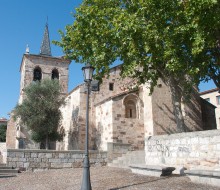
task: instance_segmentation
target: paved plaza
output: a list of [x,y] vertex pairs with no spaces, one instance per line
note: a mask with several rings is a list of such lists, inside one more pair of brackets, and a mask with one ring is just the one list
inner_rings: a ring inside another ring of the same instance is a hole
[[[160,178],[134,174],[128,169],[124,169],[105,167],[91,167],[91,181],[93,190],[159,190],[163,189],[168,190],[219,190],[220,188],[216,187],[199,184],[192,183],[188,177],[182,176],[162,177]],[[14,177],[6,177],[0,174],[0,190],[79,190],[81,185],[82,175],[82,168],[76,168],[72,169],[61,169],[45,171],[31,172],[25,172],[21,173]]]

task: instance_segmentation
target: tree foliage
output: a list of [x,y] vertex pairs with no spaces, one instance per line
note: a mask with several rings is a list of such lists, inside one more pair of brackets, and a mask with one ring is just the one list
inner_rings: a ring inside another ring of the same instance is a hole
[[0,142],[5,142],[6,141],[6,137],[7,125],[0,125]]
[[[170,75],[179,83],[190,89],[193,85],[197,84],[202,80],[208,80],[212,79],[219,88],[219,73],[220,69],[219,65],[220,57],[220,3],[216,0],[173,0],[173,1],[159,0],[84,0],[80,7],[76,9],[75,20],[72,25],[67,25],[65,33],[60,32],[62,37],[61,42],[54,42],[58,45],[61,46],[68,57],[80,63],[90,63],[95,67],[100,79],[109,71],[109,67],[117,58],[123,61],[121,76],[129,76],[138,79],[139,83],[144,83],[149,80],[152,88],[156,85],[158,78],[162,78],[167,79]],[[186,74],[190,80],[185,80]]]
[[33,82],[29,86],[24,89],[25,98],[21,104],[16,106],[14,110],[14,118],[20,118],[21,122],[30,130],[31,130],[32,138],[35,142],[46,142],[46,147],[48,147],[48,140],[54,141],[62,139],[62,134],[59,134],[58,129],[62,117],[60,109],[61,106],[64,105],[64,99],[60,95],[60,88],[58,80],[53,80],[45,79],[45,80]]
[[103,76],[109,73],[110,66],[119,58],[123,63],[121,73],[122,77],[132,77],[136,79],[139,85],[148,82],[152,92],[159,78],[170,85],[172,96],[175,117],[180,130],[178,131],[184,131],[184,123],[181,111],[181,98],[189,95],[194,86],[199,84],[202,79],[206,81],[213,79],[218,88],[220,85],[219,81],[220,65],[220,2],[217,0],[174,0],[170,1],[164,0],[84,0],[74,15],[75,19],[74,24],[66,26],[65,32],[60,31],[62,41],[54,43],[62,47],[68,58],[80,63],[91,63],[96,69],[96,79],[102,80]]

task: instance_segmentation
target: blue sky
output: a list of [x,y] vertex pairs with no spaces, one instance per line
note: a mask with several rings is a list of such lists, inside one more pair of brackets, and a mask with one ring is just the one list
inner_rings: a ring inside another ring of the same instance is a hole
[[[20,84],[20,74],[19,70],[22,57],[25,52],[26,46],[28,43],[31,54],[38,54],[40,50],[40,47],[47,18],[48,17],[49,30],[50,34],[50,40],[60,40],[60,36],[58,32],[59,28],[64,31],[66,24],[72,24],[74,20],[71,13],[81,4],[82,0],[30,0],[0,0],[0,26],[1,24],[0,33],[0,63],[1,67],[0,76],[1,91],[0,92],[0,117],[4,117],[8,118],[8,114],[15,106],[18,100]],[[69,91],[73,89],[77,85],[83,82],[83,78],[81,69],[82,65],[72,62],[70,66],[69,75]],[[51,44],[52,52],[52,56],[59,56],[63,55],[62,50],[58,47]],[[199,86],[201,91],[207,90],[215,87],[213,83],[206,83]]]

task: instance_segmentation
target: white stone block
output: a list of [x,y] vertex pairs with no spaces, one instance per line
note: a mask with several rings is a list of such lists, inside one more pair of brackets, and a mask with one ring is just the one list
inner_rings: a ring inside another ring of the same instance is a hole
[[16,162],[16,166],[17,168],[24,167],[24,166],[23,162]]
[[180,140],[179,139],[175,139],[174,143],[177,145],[179,145],[180,144]]
[[25,162],[24,164],[24,168],[28,168],[30,164],[29,162]]
[[199,140],[199,144],[202,144],[200,145],[205,144],[209,144],[209,142],[210,142],[208,137],[203,138],[205,137],[200,137]]
[[18,158],[18,161],[22,162],[26,162],[28,160],[25,158]]
[[150,155],[152,157],[157,157],[157,152],[151,152]]
[[71,168],[72,167],[72,163],[63,163],[63,167],[66,168]]
[[192,145],[197,144],[199,143],[199,138],[197,137],[195,137],[191,139],[191,144],[194,144]]
[[185,145],[187,142],[185,138],[181,139],[180,140],[180,144]]
[[200,152],[199,155],[200,158],[207,158],[208,154],[207,152]]
[[41,158],[34,158],[34,162],[36,162],[40,163],[41,162]]
[[52,158],[48,160],[50,161],[48,162],[55,163],[60,163],[61,161],[61,159],[57,159],[53,158],[55,159]]
[[210,142],[213,143],[220,143],[220,136],[213,136],[215,137],[210,137]]
[[38,158],[45,158],[46,154],[44,153],[39,153],[38,156]]
[[177,153],[176,152],[172,152],[171,155],[171,157],[177,157]]
[[170,145],[170,143],[171,145],[170,140],[166,140],[165,143],[166,145]]
[[16,157],[21,158],[25,157],[24,156],[24,152],[17,152],[16,155]]
[[31,153],[31,158],[37,158],[37,153]]
[[208,145],[201,145],[200,148],[200,150],[204,150],[203,151],[205,150],[206,151],[210,150],[209,149]]
[[52,158],[52,153],[46,153],[45,157],[46,155],[46,158]]
[[191,138],[186,138],[186,145],[193,144],[191,142]]
[[189,155],[189,156],[195,158],[193,157],[198,158],[199,156],[199,152],[192,151]]
[[51,168],[63,168],[63,164],[65,163],[51,163]]
[[64,158],[65,156],[65,154],[63,153],[59,153],[59,158]]
[[220,143],[216,145],[216,150],[220,150]]

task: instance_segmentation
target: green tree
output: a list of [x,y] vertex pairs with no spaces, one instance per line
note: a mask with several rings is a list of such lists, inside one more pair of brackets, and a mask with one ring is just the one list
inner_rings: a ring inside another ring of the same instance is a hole
[[32,83],[24,89],[25,98],[21,104],[16,106],[14,110],[14,119],[20,118],[22,124],[24,124],[31,132],[31,138],[36,142],[45,142],[46,149],[48,149],[48,145],[49,141],[61,140],[63,134],[58,133],[58,129],[62,117],[60,109],[61,106],[64,105],[64,99],[60,95],[60,88],[58,80],[52,80],[47,79],[39,81]]
[[7,125],[0,125],[0,142],[5,142],[6,141],[6,137]]
[[198,85],[201,80],[207,81],[213,79],[216,85],[220,87],[219,81],[220,41],[220,3],[216,0],[173,0],[171,1],[163,0],[84,0],[80,7],[76,9],[75,20],[72,25],[67,25],[65,33],[60,31],[62,41],[54,43],[62,47],[67,57],[81,63],[89,63],[95,66],[98,80],[109,72],[109,68],[114,61],[119,59],[123,62],[121,74],[122,77],[130,76],[137,79],[139,84],[148,82],[152,92],[159,78],[170,85],[173,99],[174,112],[176,117],[177,126],[179,131],[184,131],[184,123],[180,103],[183,96],[188,95],[195,85]]

